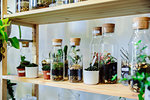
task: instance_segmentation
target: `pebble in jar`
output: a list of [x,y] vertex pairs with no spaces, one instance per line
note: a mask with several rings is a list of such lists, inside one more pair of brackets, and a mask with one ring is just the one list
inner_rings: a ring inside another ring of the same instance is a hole
[[51,70],[52,74],[51,72],[52,76],[51,74],[51,79],[55,81],[59,81],[63,80],[63,65],[64,67],[63,60],[63,53],[61,45],[62,47],[62,39],[53,39],[52,42],[53,48],[51,57],[52,61],[51,66]]
[[82,82],[83,72],[82,54],[80,52],[80,40],[82,39],[78,38],[71,38],[70,41],[70,45],[71,45],[68,57],[69,59],[69,70],[68,68],[69,74],[69,81],[73,83],[77,83]]

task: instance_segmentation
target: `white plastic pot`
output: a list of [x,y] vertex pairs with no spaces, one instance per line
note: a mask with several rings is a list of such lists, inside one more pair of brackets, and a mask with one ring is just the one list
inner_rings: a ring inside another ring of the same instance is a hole
[[84,76],[84,83],[87,84],[92,84],[90,85],[94,84],[98,84],[99,82],[99,71],[85,71],[85,69],[83,74]]
[[38,67],[25,67],[26,77],[29,78],[37,78],[38,76]]

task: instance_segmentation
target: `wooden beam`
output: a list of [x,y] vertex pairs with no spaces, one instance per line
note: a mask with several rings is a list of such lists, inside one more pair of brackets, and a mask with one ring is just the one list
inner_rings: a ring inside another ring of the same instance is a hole
[[[34,25],[33,29],[32,27],[32,32],[33,46],[32,50],[33,54],[32,52],[33,55],[33,57],[34,63],[35,63],[39,65],[39,25]],[[39,85],[37,84],[33,84],[32,87],[32,95],[37,97],[37,100],[39,99]]]
[[[3,75],[7,75],[7,45],[6,41],[3,45],[4,49],[5,49],[5,53],[4,54],[5,58],[2,59],[2,65],[0,69],[1,71],[0,76],[1,80],[0,88],[0,92],[1,96],[0,94],[0,100],[7,100],[7,80],[1,78]],[[4,15],[7,15],[7,0],[1,0],[1,19],[5,18],[4,17]],[[6,30],[7,32],[7,28],[5,28]]]

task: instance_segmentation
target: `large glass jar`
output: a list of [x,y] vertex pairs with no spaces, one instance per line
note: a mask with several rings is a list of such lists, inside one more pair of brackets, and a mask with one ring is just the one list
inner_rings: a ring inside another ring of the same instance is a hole
[[117,82],[117,52],[118,54],[117,49],[118,51],[117,46],[117,42],[114,35],[115,35],[114,32],[115,28],[115,24],[109,23],[105,24],[104,23],[102,27],[103,29],[103,37],[100,44],[100,76],[102,80],[99,80],[103,83],[108,84],[113,84]]
[[100,41],[102,37],[102,27],[96,27],[94,28],[92,34],[93,32],[93,37],[91,42],[90,45],[90,53],[91,51],[90,60],[90,65],[89,65],[90,67],[92,63],[95,57],[96,57],[95,62],[93,66],[96,66],[98,69],[99,65],[98,62],[99,64],[98,58],[99,60],[99,54],[100,50],[99,52],[100,45]]
[[53,48],[51,56],[52,63],[51,64],[51,70],[52,74],[51,72],[52,76],[51,74],[51,79],[55,81],[59,81],[63,80],[63,65],[64,67],[63,60],[63,53],[61,45],[62,45],[62,39],[54,39],[52,40],[53,42],[52,46],[53,44]]
[[49,7],[49,5],[55,3],[55,0],[30,0],[30,9],[36,9]]
[[82,54],[80,52],[80,38],[71,38],[70,41],[70,45],[71,45],[68,57],[69,59],[69,67],[68,72],[69,70],[68,74],[69,72],[69,81],[73,83],[74,83],[82,82],[83,74],[83,67]]
[[21,12],[30,10],[29,9],[29,0],[16,0],[16,12]]
[[[149,21],[148,23],[149,19],[148,17],[136,17],[138,18],[134,18],[134,22],[133,26],[134,32],[130,40],[129,45],[129,62],[131,66],[131,75],[137,75],[137,73],[143,73],[141,72],[148,73],[150,72],[150,40],[148,35]],[[131,80],[130,82],[131,88],[133,91],[138,92],[139,92],[140,88],[139,87],[139,81],[135,81]]]

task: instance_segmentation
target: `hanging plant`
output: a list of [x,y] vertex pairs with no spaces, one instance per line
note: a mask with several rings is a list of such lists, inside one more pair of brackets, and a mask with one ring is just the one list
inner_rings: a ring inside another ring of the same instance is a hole
[[11,22],[11,20],[10,22],[8,18],[6,19],[1,19],[0,22],[0,62],[2,60],[2,56],[4,59],[5,47],[4,49],[3,44],[8,42],[9,40],[12,46],[13,47],[17,49],[19,49],[19,40],[15,37],[9,38],[6,31],[6,27],[10,26]]

